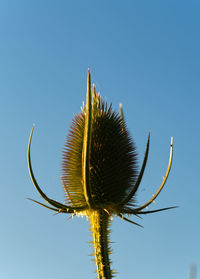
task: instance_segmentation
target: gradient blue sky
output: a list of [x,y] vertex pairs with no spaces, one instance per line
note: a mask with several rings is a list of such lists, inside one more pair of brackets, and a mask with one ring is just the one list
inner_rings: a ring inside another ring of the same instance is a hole
[[154,193],[161,182],[167,166],[169,155],[170,137],[174,136],[174,159],[171,174],[164,189],[156,201],[149,209],[178,205],[178,209],[147,216],[138,221],[143,225],[144,229],[134,226],[117,218],[113,220],[111,238],[113,242],[113,268],[119,272],[116,278],[188,279],[190,264],[195,263],[200,274],[200,247],[199,243],[200,229],[199,143],[200,137],[199,123],[200,119],[200,2],[196,0],[139,1],[131,0],[120,1],[104,0],[98,1],[36,0],[28,1],[0,0],[0,174],[1,178],[0,227],[0,279],[14,279],[95,278],[95,267],[89,255],[93,250],[88,244],[90,240],[89,223],[85,219],[75,218],[66,222],[67,215],[53,216],[52,212],[36,205],[26,198],[30,197],[41,201],[29,178],[27,163],[27,145],[32,124],[36,125],[32,146],[32,162],[38,181],[46,194],[60,201],[64,201],[64,194],[60,180],[61,153],[73,115],[78,112],[85,98],[87,69],[90,68],[93,82],[106,100],[113,103],[115,110],[122,101],[128,128],[136,143],[140,164],[143,158],[148,132],[151,131],[151,141],[149,158],[145,174],[138,195],[138,205],[144,202]]

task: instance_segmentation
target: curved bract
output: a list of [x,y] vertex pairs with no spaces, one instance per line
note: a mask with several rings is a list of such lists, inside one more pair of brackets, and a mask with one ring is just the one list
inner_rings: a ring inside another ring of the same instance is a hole
[[30,152],[32,138],[34,127],[34,125],[31,131],[28,147],[28,162],[29,172],[33,183],[36,189],[44,200],[49,204],[53,206],[54,206],[54,208],[44,205],[36,201],[38,203],[50,209],[57,210],[55,211],[66,213],[73,213],[76,211],[80,211],[85,209],[87,207],[75,207],[73,208],[65,205],[49,198],[44,193],[39,186],[34,175],[32,168]]
[[148,214],[174,208],[170,207],[160,209],[144,211],[143,210],[155,200],[164,186],[168,177],[171,168],[173,151],[173,140],[171,140],[169,164],[166,173],[160,186],[154,195],[143,205],[136,207],[136,202],[135,195],[141,182],[144,172],[148,157],[150,138],[149,134],[143,162],[140,171],[138,171],[137,154],[135,145],[127,129],[121,104],[119,113],[113,110],[111,105],[108,106],[102,99],[100,95],[96,93],[95,86],[91,87],[91,81],[90,72],[88,71],[86,106],[83,105],[82,110],[79,114],[75,115],[68,135],[62,157],[62,184],[64,188],[66,196],[66,203],[61,203],[49,198],[42,190],[38,184],[34,175],[31,162],[30,150],[34,126],[32,129],[29,141],[28,150],[28,163],[30,175],[33,183],[36,189],[48,205],[43,204],[40,202],[33,200],[35,202],[58,213],[65,213],[86,215],[90,218],[92,235],[94,239],[93,244],[94,244],[98,278],[101,279],[108,279],[113,277],[113,273],[110,268],[110,263],[109,256],[110,252],[108,234],[111,217],[116,215],[128,222],[142,226],[124,216],[125,214],[138,216],[141,214]]

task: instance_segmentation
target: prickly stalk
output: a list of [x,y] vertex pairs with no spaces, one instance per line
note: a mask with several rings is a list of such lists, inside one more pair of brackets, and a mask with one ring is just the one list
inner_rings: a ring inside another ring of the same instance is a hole
[[110,266],[111,262],[110,261],[109,256],[111,253],[109,238],[110,228],[109,230],[110,221],[108,213],[103,210],[95,210],[97,211],[92,211],[90,217],[90,226],[91,228],[93,241],[91,241],[94,247],[94,253],[97,270],[98,279],[108,279],[113,278],[112,273]]

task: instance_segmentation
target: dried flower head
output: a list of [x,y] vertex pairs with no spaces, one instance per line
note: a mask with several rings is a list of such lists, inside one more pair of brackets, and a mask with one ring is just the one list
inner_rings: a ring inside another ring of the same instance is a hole
[[138,171],[137,155],[135,145],[128,132],[125,122],[121,104],[120,107],[120,112],[113,111],[112,106],[104,102],[99,94],[96,93],[95,86],[91,87],[90,73],[88,70],[87,93],[86,105],[82,107],[82,111],[74,117],[68,137],[66,142],[62,160],[62,175],[61,179],[66,195],[66,203],[60,203],[47,197],[41,189],[38,184],[33,173],[30,155],[30,149],[33,131],[32,129],[29,142],[28,151],[28,162],[30,174],[34,185],[39,193],[49,205],[43,204],[34,200],[35,202],[59,213],[79,214],[89,216],[91,223],[91,228],[94,240],[95,255],[97,267],[98,278],[112,278],[114,273],[110,270],[109,251],[108,228],[110,219],[114,214],[127,221],[141,226],[123,215],[134,215],[147,214],[169,209],[174,207],[143,211],[143,210],[154,201],[164,186],[170,171],[172,162],[173,142],[171,138],[170,156],[168,168],[161,184],[157,191],[150,200],[141,206],[137,207],[135,197],[144,172],[148,156],[150,138],[150,134],[148,138],[144,159],[140,171]]

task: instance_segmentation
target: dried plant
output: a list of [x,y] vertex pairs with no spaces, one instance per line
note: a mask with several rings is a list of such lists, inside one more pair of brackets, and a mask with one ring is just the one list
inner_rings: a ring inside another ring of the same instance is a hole
[[28,148],[28,162],[30,174],[34,185],[41,196],[47,203],[47,205],[34,200],[33,201],[41,205],[58,213],[66,213],[74,215],[83,215],[89,218],[92,233],[95,259],[98,279],[112,279],[115,273],[110,267],[111,263],[109,256],[111,253],[109,237],[111,220],[114,216],[118,216],[124,220],[137,225],[142,226],[124,216],[129,215],[138,216],[142,214],[148,214],[173,208],[169,207],[160,209],[144,211],[156,198],[164,186],[169,174],[172,162],[173,142],[171,138],[170,155],[169,162],[167,170],[162,182],[156,193],[144,204],[140,206],[136,206],[136,193],[139,187],[145,168],[148,156],[150,138],[149,134],[144,158],[142,166],[140,171],[138,171],[137,156],[135,145],[128,132],[123,115],[122,106],[120,106],[120,113],[112,110],[112,105],[108,106],[96,92],[95,87],[91,88],[91,83],[90,72],[88,72],[86,105],[83,105],[81,112],[74,117],[70,131],[68,136],[63,154],[62,169],[63,174],[61,178],[66,196],[66,203],[60,203],[50,198],[42,191],[37,182],[33,172],[31,163],[30,150],[33,132],[33,127],[31,133]]

